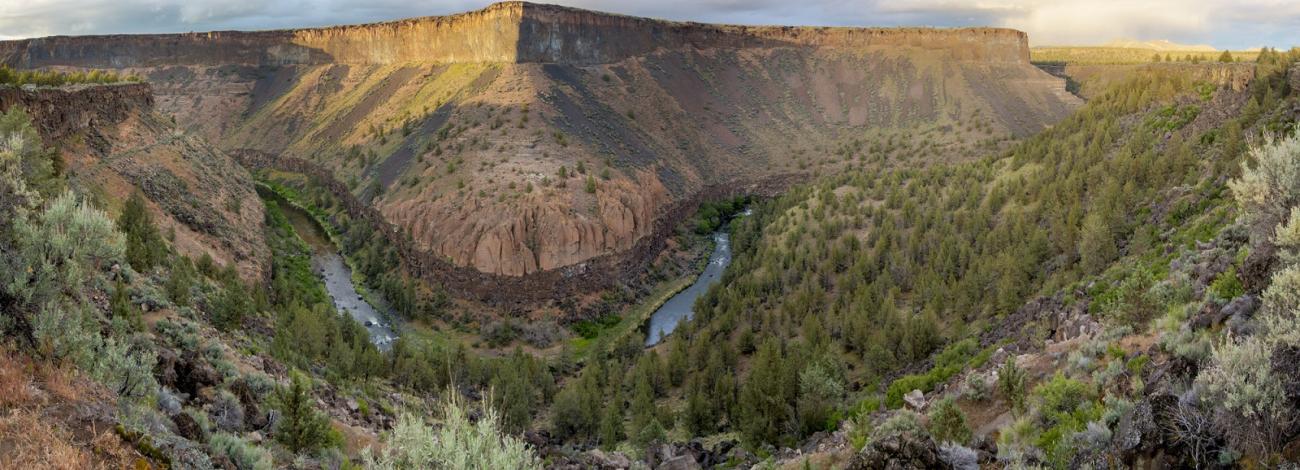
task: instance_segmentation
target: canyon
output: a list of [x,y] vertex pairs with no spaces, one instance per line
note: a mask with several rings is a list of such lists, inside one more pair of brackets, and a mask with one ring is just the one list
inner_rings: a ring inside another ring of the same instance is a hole
[[0,42],[0,63],[21,69],[109,69],[143,78],[152,88],[154,106],[183,130],[227,152],[248,151],[314,164],[408,238],[431,280],[471,297],[488,298],[505,287],[527,288],[531,300],[602,287],[645,264],[701,199],[750,190],[773,195],[789,182],[875,160],[913,167],[967,159],[1050,126],[1083,103],[1058,79],[1030,65],[1026,34],[1006,28],[855,28],[736,26],[663,21],[521,2],[505,2],[469,13],[360,25],[276,31],[57,37]]
[[0,85],[0,111],[18,108],[25,110],[46,145],[59,150],[67,176],[74,186],[92,188],[98,199],[117,211],[132,192],[142,192],[162,231],[170,236],[174,249],[196,259],[206,254],[222,265],[234,265],[243,278],[259,278],[268,273],[270,255],[260,229],[263,218],[261,201],[253,191],[253,177],[230,157],[204,139],[181,132],[173,122],[155,112],[154,96],[148,83],[81,85],[58,88],[22,88]]

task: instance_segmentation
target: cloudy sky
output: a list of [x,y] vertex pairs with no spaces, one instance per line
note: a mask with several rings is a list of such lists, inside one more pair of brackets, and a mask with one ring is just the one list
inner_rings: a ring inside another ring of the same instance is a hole
[[[556,3],[597,10],[670,19],[728,23],[869,26],[965,26],[986,25],[1012,27],[1028,32],[1033,45],[1098,44],[1120,38],[1144,40],[1165,39],[1188,44],[1208,44],[1220,48],[1287,47],[1300,44],[1300,0],[769,0],[547,0]],[[367,22],[417,16],[445,14],[481,8],[490,2],[483,0],[0,0],[0,38],[16,38],[66,34],[177,32],[240,29],[267,29]]]

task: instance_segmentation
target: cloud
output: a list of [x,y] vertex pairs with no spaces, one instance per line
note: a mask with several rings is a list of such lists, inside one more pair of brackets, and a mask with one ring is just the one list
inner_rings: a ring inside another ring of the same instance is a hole
[[[1116,38],[1165,39],[1187,43],[1209,43],[1219,47],[1290,46],[1300,25],[1300,3],[1293,0],[914,0],[552,0],[558,3],[589,9],[678,20],[724,23],[883,26],[917,25],[936,26],[1006,26],[1027,31],[1033,44],[1099,44]],[[197,31],[235,29],[268,29],[368,22],[415,16],[440,15],[485,7],[486,1],[458,0],[0,0],[0,38],[33,37],[60,34],[89,34]]]

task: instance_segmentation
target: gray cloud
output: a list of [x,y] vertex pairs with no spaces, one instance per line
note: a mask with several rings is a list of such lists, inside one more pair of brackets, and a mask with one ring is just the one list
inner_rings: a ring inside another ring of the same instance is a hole
[[[1006,26],[1028,31],[1033,44],[1099,44],[1115,38],[1164,39],[1187,43],[1208,43],[1224,49],[1264,46],[1288,47],[1300,41],[1295,33],[1300,27],[1300,3],[1293,0],[903,0],[552,0],[556,3],[597,10],[685,21],[755,24],[890,26],[911,25],[938,26]],[[368,22],[415,16],[449,14],[483,7],[487,2],[468,0],[0,0],[0,38],[34,37],[61,34],[91,34],[199,31],[237,29],[268,29]]]

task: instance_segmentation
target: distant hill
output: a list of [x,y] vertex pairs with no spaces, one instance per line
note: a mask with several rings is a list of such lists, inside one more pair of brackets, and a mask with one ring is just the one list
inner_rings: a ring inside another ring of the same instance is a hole
[[1141,41],[1128,39],[1117,39],[1102,45],[1101,47],[1152,50],[1166,52],[1171,52],[1175,51],[1184,52],[1214,52],[1218,49],[1208,45],[1193,45],[1181,44],[1162,39],[1156,40]]

